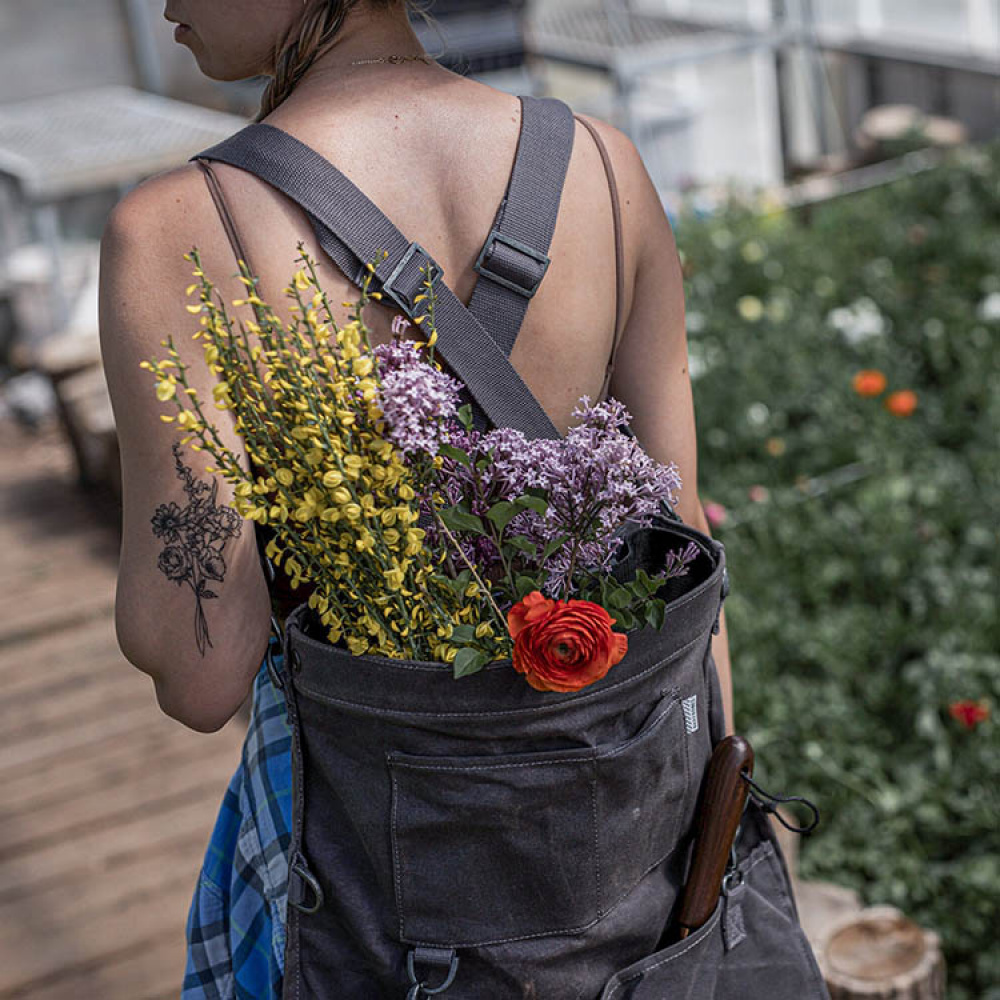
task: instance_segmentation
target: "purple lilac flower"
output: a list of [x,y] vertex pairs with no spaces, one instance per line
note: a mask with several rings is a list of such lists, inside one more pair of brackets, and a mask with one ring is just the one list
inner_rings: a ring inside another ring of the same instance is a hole
[[[445,425],[454,418],[459,404],[460,383],[425,360],[421,354],[419,344],[412,340],[402,340],[397,338],[374,348],[381,380],[378,401],[385,418],[388,430],[387,437],[406,455],[422,452],[432,455],[437,453]],[[404,329],[409,322],[398,317],[393,322],[393,332]]]
[[[509,533],[524,535],[542,547],[568,534],[577,540],[575,550],[570,544],[557,551],[547,563],[547,586],[553,594],[561,590],[573,560],[574,571],[609,572],[622,541],[616,533],[629,519],[647,526],[663,501],[674,504],[681,482],[676,465],[655,463],[625,431],[631,418],[623,404],[613,398],[592,407],[585,396],[572,414],[579,421],[562,440],[527,440],[522,433],[506,427],[484,434],[453,427],[448,432],[448,442],[466,451],[474,460],[483,455],[493,456],[486,469],[473,471],[464,465],[447,459],[438,486],[450,504],[465,499],[473,512],[482,516],[493,502],[521,497],[528,488],[542,488],[550,504],[545,516],[529,510],[520,514],[510,523]],[[480,544],[477,549],[480,559],[488,555]]]
[[392,371],[411,368],[421,365],[427,365],[420,352],[420,347],[417,341],[394,338],[392,341],[374,346],[374,353],[377,360],[380,373],[384,376]]

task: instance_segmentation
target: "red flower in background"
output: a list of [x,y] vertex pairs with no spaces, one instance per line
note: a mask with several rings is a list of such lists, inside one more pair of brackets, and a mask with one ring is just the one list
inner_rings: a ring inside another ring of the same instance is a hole
[[626,635],[611,630],[614,621],[603,607],[592,602],[579,600],[555,601],[534,590],[508,612],[508,626],[514,642],[513,665],[535,689],[545,691],[574,691],[597,681],[625,656],[628,643]]
[[876,396],[882,393],[888,384],[885,376],[881,371],[865,369],[858,372],[853,376],[852,383],[855,392],[861,396],[866,397]]
[[886,399],[884,404],[889,412],[898,417],[908,417],[913,413],[917,406],[917,394],[911,390],[901,390],[892,393]]
[[949,705],[949,713],[951,717],[965,728],[969,730],[975,729],[979,724],[987,720],[991,714],[987,703],[983,701],[973,701],[969,699],[965,699],[954,702]]

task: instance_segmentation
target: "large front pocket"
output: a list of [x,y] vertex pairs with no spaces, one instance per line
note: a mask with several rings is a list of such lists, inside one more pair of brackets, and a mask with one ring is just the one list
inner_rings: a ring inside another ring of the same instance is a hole
[[598,921],[643,875],[674,850],[683,816],[690,807],[686,730],[675,691],[659,699],[634,735],[614,745],[487,756],[437,757],[393,751],[386,755],[392,783],[391,830],[394,880],[401,938],[412,943],[472,946],[579,930]]

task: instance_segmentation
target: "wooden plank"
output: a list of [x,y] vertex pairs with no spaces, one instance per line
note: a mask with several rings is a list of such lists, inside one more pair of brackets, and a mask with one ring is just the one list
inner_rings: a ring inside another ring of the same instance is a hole
[[158,727],[138,734],[127,741],[112,739],[103,744],[99,755],[74,756],[49,773],[42,784],[34,773],[13,776],[3,782],[4,799],[23,816],[34,810],[67,803],[77,797],[89,795],[94,786],[103,787],[118,782],[123,782],[145,773],[150,761],[162,762],[166,766],[185,767],[203,760],[206,751],[187,729],[177,726]]
[[82,750],[112,735],[123,737],[146,728],[151,723],[149,706],[143,703],[116,714],[111,713],[67,730],[41,733],[37,738],[22,742],[6,749],[0,761],[0,781],[7,773],[29,767],[39,769],[48,766],[56,766],[66,755]]
[[[36,545],[25,545],[23,538],[18,536],[18,531],[8,529],[0,531],[0,543],[4,551],[4,559],[0,569],[0,587],[20,587],[25,580],[40,579],[61,574],[70,576],[82,568],[92,567],[95,555],[90,551],[81,551],[80,537],[54,537],[46,540],[44,547]],[[85,532],[93,517],[82,511],[76,521]],[[111,538],[109,533],[107,556],[111,557]],[[108,569],[113,578],[114,570],[109,557]]]
[[[138,856],[116,870],[115,877],[92,881],[83,893],[75,883],[61,883],[32,895],[28,901],[21,900],[0,906],[0,954],[5,953],[21,935],[30,933],[41,939],[46,933],[67,934],[82,921],[100,922],[121,906],[144,900],[154,900],[167,886],[187,884],[192,895],[195,889],[203,855],[208,843],[208,836],[200,832],[161,845],[157,851],[147,856]],[[172,919],[179,920],[183,915],[174,913]]]
[[76,580],[74,587],[67,587],[67,581],[58,578],[44,581],[37,585],[28,584],[18,595],[18,612],[0,619],[0,644],[8,644],[46,634],[52,627],[54,614],[58,613],[58,620],[62,622],[82,623],[96,618],[112,619],[114,611],[114,585],[105,579],[99,581],[85,578]]
[[96,879],[116,876],[117,869],[138,857],[149,857],[163,844],[200,832],[207,836],[214,820],[214,809],[201,797],[175,808],[167,819],[159,815],[150,817],[136,816],[112,830],[87,834],[75,840],[60,843],[9,861],[0,862],[0,904],[27,897],[48,887],[84,877]]
[[46,984],[32,983],[30,995],[31,1000],[80,1000],[84,998],[99,998],[106,1000],[176,1000],[180,993],[185,961],[183,937],[172,935],[168,940],[150,942],[122,956],[101,960],[98,965],[70,970],[64,970]]
[[163,814],[178,806],[196,799],[220,801],[237,762],[226,754],[216,755],[206,753],[199,765],[192,761],[187,766],[179,767],[173,762],[149,761],[144,773],[136,774],[132,780],[102,787],[96,782],[89,782],[89,794],[33,811],[26,815],[14,810],[0,829],[0,862],[42,849],[61,840],[76,840],[84,834],[114,829],[138,812],[147,817]]
[[89,684],[101,675],[129,678],[135,669],[122,669],[127,666],[118,653],[112,653],[103,634],[88,638],[86,630],[98,623],[93,621],[63,629],[47,637],[47,641],[64,640],[66,647],[41,658],[30,654],[37,639],[27,643],[19,643],[17,649],[0,647],[0,656],[6,665],[0,672],[0,695],[6,705],[17,701],[23,704],[51,693],[56,685],[61,689]]
[[59,934],[47,929],[43,948],[36,932],[31,931],[5,949],[4,961],[0,966],[0,994],[30,991],[27,995],[34,996],[34,989],[65,975],[67,970],[82,970],[134,955],[164,938],[165,923],[164,914],[175,915],[171,922],[177,930],[177,916],[185,913],[190,900],[190,885],[176,885],[166,887],[149,899],[139,899],[121,906],[98,922],[85,920]]
[[43,731],[52,732],[69,730],[89,722],[141,706],[148,707],[156,704],[152,686],[124,684],[112,675],[99,677],[104,683],[62,692],[57,685],[53,697],[44,696],[22,705],[19,712],[12,710],[6,713],[0,708],[0,728],[5,746],[33,738],[34,734]]

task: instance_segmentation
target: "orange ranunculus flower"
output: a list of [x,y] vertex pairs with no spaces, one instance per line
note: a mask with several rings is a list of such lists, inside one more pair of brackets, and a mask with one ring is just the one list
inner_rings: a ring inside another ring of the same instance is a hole
[[876,396],[882,393],[886,387],[887,381],[885,375],[877,370],[861,370],[853,376],[852,383],[854,390],[860,395],[865,397]]
[[885,399],[885,405],[889,412],[898,417],[908,417],[913,413],[917,406],[917,394],[911,390],[901,390],[892,393]]
[[575,691],[600,679],[625,656],[628,644],[626,635],[613,632],[611,627],[615,622],[604,608],[592,602],[577,600],[562,601],[545,598],[540,592],[534,591],[512,607],[508,614],[508,627],[514,642],[513,665],[537,691]]

